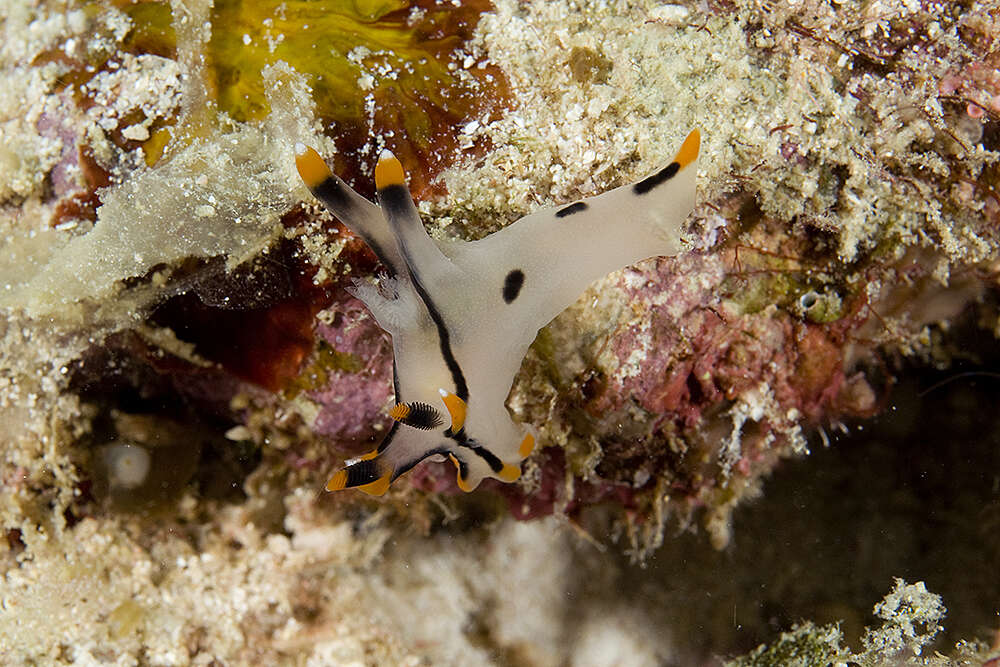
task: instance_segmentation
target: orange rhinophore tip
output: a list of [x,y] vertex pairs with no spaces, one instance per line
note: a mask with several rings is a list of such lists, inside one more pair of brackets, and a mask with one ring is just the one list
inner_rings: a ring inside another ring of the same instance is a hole
[[466,417],[467,409],[467,404],[458,396],[443,389],[439,389],[439,393],[451,417],[452,422],[450,430],[452,434],[458,433],[463,428]]
[[301,143],[297,143],[295,147],[296,157],[296,166],[301,178],[309,188],[314,188],[331,176],[331,171],[317,151]]
[[700,133],[698,129],[694,129],[689,134],[683,143],[676,156],[674,161],[678,163],[682,169],[696,159],[699,153],[700,147]]
[[519,455],[523,458],[527,458],[533,451],[535,442],[532,433],[527,433],[519,446]]
[[467,493],[471,492],[473,489],[462,476],[461,472],[461,468],[458,461],[454,455],[449,454],[449,457],[455,466],[457,471],[456,478],[459,488],[463,491]]
[[393,185],[401,185],[405,183],[405,174],[402,166],[399,160],[387,149],[383,149],[379,157],[375,170],[375,176],[376,188],[380,190]]

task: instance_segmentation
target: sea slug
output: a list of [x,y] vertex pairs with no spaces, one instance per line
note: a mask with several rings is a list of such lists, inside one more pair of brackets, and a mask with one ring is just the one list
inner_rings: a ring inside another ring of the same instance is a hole
[[696,165],[700,144],[699,131],[692,130],[671,162],[644,179],[567,205],[539,210],[478,241],[435,241],[427,234],[410,195],[402,165],[388,149],[381,153],[375,171],[378,206],[368,201],[335,175],[315,150],[298,143],[295,161],[301,178],[319,201],[372,248],[388,272],[378,286],[358,281],[353,290],[393,339],[395,407],[389,412],[394,423],[376,450],[351,462],[328,481],[327,490],[356,488],[372,495],[384,494],[391,482],[425,459],[453,461],[460,489],[471,491],[487,476],[510,482],[520,477],[520,463],[534,448],[534,435],[512,420],[504,404],[514,377],[539,329],[575,301],[592,281],[645,258],[681,252],[680,227],[694,206]]

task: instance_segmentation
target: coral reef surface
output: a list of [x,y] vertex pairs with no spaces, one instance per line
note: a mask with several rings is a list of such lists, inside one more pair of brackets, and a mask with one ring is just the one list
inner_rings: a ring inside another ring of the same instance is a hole
[[[917,584],[898,586],[878,609],[886,624],[845,644],[828,621],[851,618],[885,592],[867,590],[826,614],[768,614],[782,623],[731,639],[732,609],[708,602],[726,570],[691,569],[714,615],[695,628],[656,605],[657,595],[683,589],[675,579],[650,574],[692,530],[728,558],[767,536],[766,525],[742,541],[740,521],[776,470],[899,406],[898,386],[912,368],[964,364],[988,374],[1000,328],[1000,63],[998,10],[988,0],[656,3],[650,0],[304,2],[11,0],[0,18],[0,363],[0,660],[6,664],[686,664],[744,652],[743,664],[771,664],[808,649],[816,660],[876,663],[929,641],[941,619],[941,603]],[[423,465],[381,500],[319,493],[329,471],[375,444],[388,425],[392,362],[389,340],[345,286],[380,274],[372,252],[312,200],[293,168],[295,142],[313,144],[353,186],[370,189],[374,157],[388,145],[406,164],[428,231],[439,240],[480,238],[541,205],[564,203],[643,177],[695,126],[703,133],[698,206],[685,231],[686,253],[643,263],[604,278],[537,336],[507,401],[514,418],[536,429],[539,444],[517,485],[486,484],[473,495],[458,493],[450,467]],[[997,622],[959,613],[962,647],[932,645],[960,665],[996,658],[987,644]],[[995,488],[976,503],[946,504],[929,488],[921,501],[959,509],[942,525],[995,534]],[[735,577],[749,600],[764,600],[762,576]],[[980,448],[968,445],[949,454],[994,466]],[[930,572],[893,572],[942,591]],[[980,446],[996,448],[995,427],[983,427]],[[625,601],[622,581],[635,581],[644,593]],[[980,557],[996,552],[992,538],[977,542]]]

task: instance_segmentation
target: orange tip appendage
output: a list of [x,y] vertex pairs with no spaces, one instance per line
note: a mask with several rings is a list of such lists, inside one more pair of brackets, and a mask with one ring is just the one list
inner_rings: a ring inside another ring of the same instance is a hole
[[449,454],[449,458],[455,466],[457,471],[456,476],[457,484],[462,491],[468,493],[474,490],[466,481],[462,476],[460,466],[458,461],[454,455]]
[[383,149],[379,157],[375,170],[375,176],[376,188],[380,190],[393,185],[403,185],[405,182],[405,174],[402,166],[399,160],[387,149]]
[[467,410],[467,403],[455,394],[449,392],[442,388],[439,393],[451,417],[451,433],[454,434],[462,430],[466,418]]
[[496,474],[503,482],[513,482],[519,478],[521,474],[521,470],[520,466],[508,464],[504,464],[502,469]]
[[676,156],[674,161],[678,163],[682,169],[696,159],[700,150],[700,133],[698,129],[694,129],[689,134],[683,143]]
[[295,147],[296,159],[296,166],[299,174],[302,179],[309,188],[314,188],[331,176],[331,171],[322,158],[316,150],[301,143],[297,143]]
[[532,452],[534,448],[535,442],[533,435],[529,433],[526,434],[519,447],[519,454],[522,459],[528,457]]

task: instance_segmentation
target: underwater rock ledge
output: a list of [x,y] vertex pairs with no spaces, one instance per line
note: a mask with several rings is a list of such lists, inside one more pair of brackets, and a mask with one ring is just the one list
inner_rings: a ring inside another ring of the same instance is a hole
[[[988,3],[725,3],[703,6],[638,2],[353,3],[351,13],[263,2],[248,16],[237,2],[175,2],[13,3],[2,24],[0,128],[0,424],[3,599],[0,657],[9,662],[294,663],[414,664],[439,656],[483,655],[470,634],[454,633],[447,646],[424,647],[403,630],[354,613],[390,576],[371,570],[391,541],[420,546],[420,533],[454,531],[500,552],[504,545],[469,528],[504,516],[532,521],[552,514],[582,530],[603,525],[636,560],[653,556],[672,526],[702,526],[717,549],[731,542],[733,509],[761,493],[777,464],[888,408],[903,357],[943,368],[971,352],[965,336],[1000,336],[1000,194],[999,19]],[[318,493],[333,468],[372,447],[389,427],[392,361],[390,340],[346,287],[380,272],[376,257],[338,221],[313,203],[295,171],[293,145],[308,140],[356,187],[371,188],[375,157],[388,145],[418,179],[413,189],[429,233],[438,240],[481,238],[540,206],[570,202],[640,178],[666,159],[693,126],[703,131],[698,204],[686,230],[687,253],[642,263],[604,278],[538,335],[507,399],[515,419],[536,429],[538,445],[516,486],[489,482],[472,497],[459,493],[450,464],[424,464],[379,501]],[[530,525],[503,533],[516,543],[541,539]],[[542,651],[527,664],[560,664]]]

